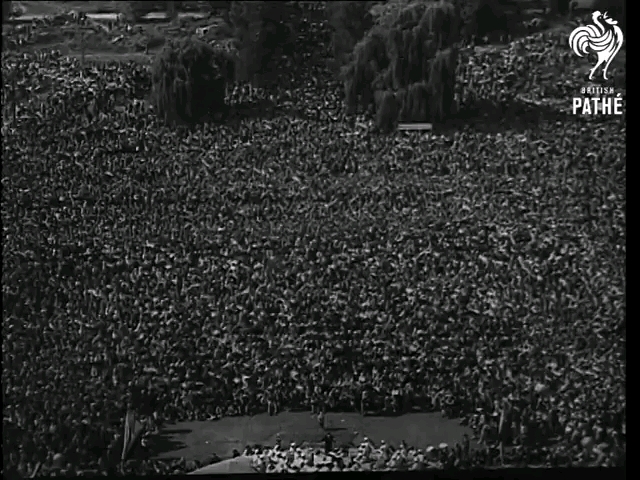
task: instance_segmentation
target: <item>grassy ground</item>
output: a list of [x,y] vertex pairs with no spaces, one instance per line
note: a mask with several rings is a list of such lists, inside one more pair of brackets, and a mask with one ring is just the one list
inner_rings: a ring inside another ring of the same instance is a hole
[[[277,433],[281,435],[283,446],[293,442],[300,444],[320,444],[324,434],[315,417],[308,412],[285,412],[275,416],[264,414],[251,417],[232,417],[210,422],[182,422],[165,427],[160,434],[150,439],[149,447],[153,455],[158,458],[178,458],[183,457],[187,460],[207,461],[213,453],[222,458],[231,457],[234,449],[242,451],[247,444],[274,445]],[[333,435],[337,446],[352,443],[359,443],[365,434],[376,443],[382,440],[397,446],[403,440],[412,445],[423,448],[429,445],[436,445],[442,442],[452,445],[461,440],[464,432],[471,436],[471,430],[461,426],[457,420],[444,419],[440,414],[413,413],[397,417],[363,417],[355,413],[338,414],[329,413],[326,420],[326,427]]]

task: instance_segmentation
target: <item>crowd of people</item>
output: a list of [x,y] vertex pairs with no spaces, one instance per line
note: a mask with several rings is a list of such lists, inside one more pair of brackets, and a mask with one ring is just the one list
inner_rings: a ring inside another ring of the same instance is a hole
[[286,449],[277,444],[272,447],[248,447],[243,454],[250,459],[252,468],[259,473],[313,473],[317,472],[415,470],[461,467],[467,458],[472,462],[472,451],[467,447],[466,451],[461,445],[451,448],[445,443],[435,446],[427,446],[424,450],[408,446],[404,443],[395,448],[382,440],[378,446],[365,437],[357,448],[326,449],[322,450],[311,446],[297,446],[294,442]]
[[370,471],[446,469],[462,469],[474,467],[483,467],[488,468],[510,466],[544,465],[549,466],[572,465],[594,465],[605,466],[619,464],[621,459],[606,442],[598,442],[593,438],[589,441],[582,441],[564,449],[544,446],[539,449],[537,458],[532,457],[530,451],[522,447],[522,443],[507,449],[489,443],[483,448],[471,448],[470,438],[465,434],[458,443],[450,446],[444,442],[437,445],[428,445],[423,448],[408,445],[404,442],[396,446],[387,443],[382,439],[377,446],[366,435],[358,446],[336,448],[332,446],[330,439],[325,442],[324,450],[315,446],[290,444],[289,448],[283,448],[279,442],[270,447],[258,445],[248,446],[242,454],[250,460],[251,467],[258,473],[302,473],[356,471]]
[[[342,462],[343,468],[397,468],[402,465],[479,465],[514,461],[526,464],[624,464],[626,447],[625,341],[626,117],[562,117],[494,132],[467,127],[441,136],[405,133],[383,136],[372,133],[365,118],[344,115],[340,85],[322,63],[307,66],[289,83],[266,93],[278,108],[269,118],[243,118],[235,125],[207,125],[189,129],[163,127],[143,103],[150,80],[147,68],[134,63],[80,66],[78,61],[49,52],[37,55],[3,54],[3,183],[3,469],[31,473],[104,471],[110,468],[114,434],[121,431],[128,404],[163,421],[199,420],[300,408],[381,414],[406,411],[439,411],[472,427],[487,449],[457,456],[455,448],[430,451],[400,447],[395,455],[374,449]],[[564,36],[544,33],[518,42],[514,48],[469,54],[459,69],[473,96],[497,102],[520,95],[564,98],[569,83],[545,79],[544,70],[560,65],[566,74],[582,60],[569,56]],[[186,465],[147,460],[127,465],[125,471],[175,473]],[[293,465],[330,467],[328,457],[310,457],[294,453]],[[271,448],[257,454],[267,472],[280,468]],[[515,75],[537,80],[534,85],[508,80]],[[310,45],[324,38],[310,25]],[[313,52],[297,51],[308,61]]]

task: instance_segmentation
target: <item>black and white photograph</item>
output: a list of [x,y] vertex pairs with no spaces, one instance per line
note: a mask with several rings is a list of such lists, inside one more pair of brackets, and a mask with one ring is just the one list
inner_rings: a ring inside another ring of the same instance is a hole
[[382,0],[374,1],[2,1],[2,478],[69,476],[270,475],[358,472],[518,478],[537,472],[591,468],[610,478],[626,470],[626,8],[625,0]]

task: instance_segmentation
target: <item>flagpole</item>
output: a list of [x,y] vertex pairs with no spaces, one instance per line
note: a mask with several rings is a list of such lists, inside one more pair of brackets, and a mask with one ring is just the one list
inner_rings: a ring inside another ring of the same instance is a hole
[[128,453],[129,447],[130,442],[131,444],[133,430],[135,425],[135,413],[129,408],[126,413],[124,425],[123,446],[121,457],[121,463],[123,464],[126,459]]
[[38,462],[34,470],[30,476],[30,478],[35,478],[40,469],[42,465],[42,462]]

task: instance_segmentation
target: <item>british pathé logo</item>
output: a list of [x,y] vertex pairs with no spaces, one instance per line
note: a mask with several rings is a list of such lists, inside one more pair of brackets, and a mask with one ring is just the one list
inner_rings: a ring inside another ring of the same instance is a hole
[[603,69],[602,75],[604,80],[608,80],[607,73],[608,69],[612,61],[621,48],[624,40],[622,31],[618,25],[618,22],[608,17],[607,12],[603,13],[596,11],[592,15],[593,25],[585,25],[577,27],[571,34],[569,38],[569,44],[575,54],[581,57],[587,56],[590,52],[597,55],[597,63],[590,71],[589,79],[592,81],[596,71],[602,65]]

